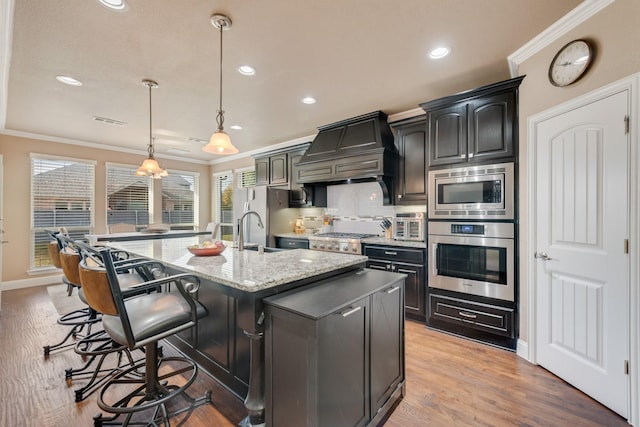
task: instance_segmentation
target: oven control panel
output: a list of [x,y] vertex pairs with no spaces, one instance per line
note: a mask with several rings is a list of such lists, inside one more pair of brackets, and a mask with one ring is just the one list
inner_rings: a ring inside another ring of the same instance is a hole
[[479,235],[485,235],[485,226],[481,224],[451,224],[451,234]]

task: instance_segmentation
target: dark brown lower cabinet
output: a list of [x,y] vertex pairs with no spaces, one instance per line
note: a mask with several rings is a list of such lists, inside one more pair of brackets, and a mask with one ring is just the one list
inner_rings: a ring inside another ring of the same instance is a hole
[[392,271],[408,275],[405,281],[405,313],[407,318],[424,322],[426,319],[426,276],[425,272],[426,258],[426,251],[423,249],[410,249],[388,246],[381,246],[365,244],[363,251],[364,255],[368,256],[367,267],[373,269],[385,271]]
[[266,299],[265,359],[266,363],[266,426],[329,426],[333,427],[377,425],[404,394],[404,276],[396,273],[365,270],[363,272],[327,281],[311,288],[293,291]]

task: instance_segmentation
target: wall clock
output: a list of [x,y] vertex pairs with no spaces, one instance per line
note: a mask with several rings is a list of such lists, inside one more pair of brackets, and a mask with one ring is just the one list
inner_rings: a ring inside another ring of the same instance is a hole
[[592,45],[587,40],[579,39],[570,42],[561,48],[557,53],[551,62],[548,76],[551,83],[556,86],[561,87],[567,86],[579,80],[588,70],[592,62],[594,54]]

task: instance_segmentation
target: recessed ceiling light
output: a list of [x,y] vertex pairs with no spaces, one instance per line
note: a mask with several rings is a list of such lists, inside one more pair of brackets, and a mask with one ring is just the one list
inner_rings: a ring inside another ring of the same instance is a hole
[[312,104],[316,103],[316,99],[312,97],[306,97],[302,99],[302,102],[306,104]]
[[256,72],[254,68],[248,65],[243,65],[239,67],[238,66],[238,70],[241,74],[249,76],[255,75]]
[[243,128],[242,126],[238,125],[231,125],[230,128],[234,130],[242,130]]
[[100,4],[104,5],[104,6],[113,10],[122,11],[126,10],[128,8],[127,4],[125,0],[98,0]]
[[430,58],[434,59],[438,59],[442,58],[446,56],[450,53],[450,49],[447,47],[438,47],[430,51],[429,56]]
[[75,86],[81,86],[82,82],[70,76],[59,75],[55,77],[58,81],[68,85]]

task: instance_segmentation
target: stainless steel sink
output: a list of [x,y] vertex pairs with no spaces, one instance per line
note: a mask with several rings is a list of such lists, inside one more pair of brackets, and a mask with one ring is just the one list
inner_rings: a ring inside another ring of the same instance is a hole
[[[263,247],[265,253],[279,252],[285,250],[287,250],[283,248],[267,247]],[[258,245],[256,244],[250,243],[246,243],[244,247],[245,251],[246,250],[258,251]]]

